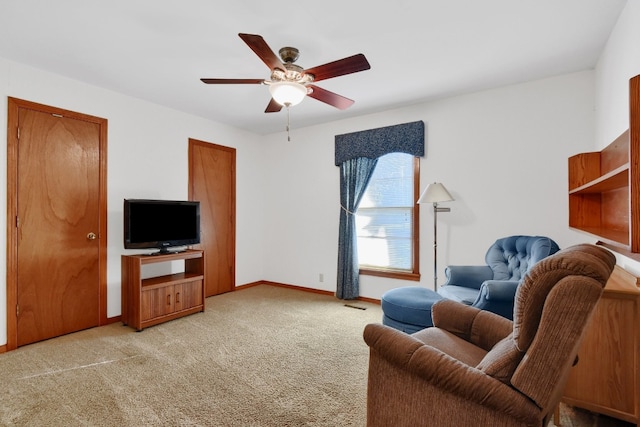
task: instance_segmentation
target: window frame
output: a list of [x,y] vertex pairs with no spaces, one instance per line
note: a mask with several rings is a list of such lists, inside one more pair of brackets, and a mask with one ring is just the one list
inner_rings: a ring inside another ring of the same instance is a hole
[[399,270],[386,268],[359,267],[359,274],[364,275],[381,277],[404,280],[420,281],[419,256],[419,238],[420,222],[419,205],[417,201],[420,195],[420,158],[413,155],[413,169],[414,173],[413,182],[413,198],[414,202],[413,211],[412,248],[412,263],[413,267],[412,271]]

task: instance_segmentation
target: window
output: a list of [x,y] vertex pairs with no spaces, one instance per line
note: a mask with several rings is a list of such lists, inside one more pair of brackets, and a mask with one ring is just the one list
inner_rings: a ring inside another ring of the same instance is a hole
[[392,153],[379,157],[375,170],[356,213],[357,242],[360,273],[413,280],[420,280],[418,260],[419,260],[418,245],[419,217],[417,204],[419,184],[419,158],[403,153]]

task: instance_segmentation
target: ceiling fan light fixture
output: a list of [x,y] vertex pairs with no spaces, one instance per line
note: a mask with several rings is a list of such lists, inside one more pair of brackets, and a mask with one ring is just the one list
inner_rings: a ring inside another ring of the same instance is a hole
[[304,99],[307,94],[307,88],[303,85],[299,83],[283,81],[281,82],[274,82],[269,85],[269,90],[274,100],[278,103],[285,106],[293,106],[299,104]]

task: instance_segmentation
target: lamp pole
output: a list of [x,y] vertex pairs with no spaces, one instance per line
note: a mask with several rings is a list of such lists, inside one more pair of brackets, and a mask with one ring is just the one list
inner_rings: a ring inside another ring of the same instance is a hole
[[442,202],[453,201],[453,198],[441,183],[434,182],[433,184],[429,184],[416,203],[432,203],[434,212],[434,289],[437,293],[437,212],[450,212],[450,208],[439,207],[437,202]]
[[434,214],[434,242],[433,246],[434,250],[434,291],[438,292],[437,291],[437,212],[450,212],[450,207],[439,207],[437,202],[433,202]]

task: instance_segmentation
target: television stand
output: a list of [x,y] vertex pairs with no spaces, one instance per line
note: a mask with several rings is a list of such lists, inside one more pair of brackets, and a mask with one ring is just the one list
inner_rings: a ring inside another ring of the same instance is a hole
[[[146,327],[161,323],[191,314],[204,311],[205,294],[204,279],[204,254],[202,250],[185,250],[181,252],[171,252],[167,254],[149,254],[121,255],[122,303],[122,322],[140,331]],[[166,262],[184,260],[185,267],[183,272],[143,279],[141,275],[142,265]]]

